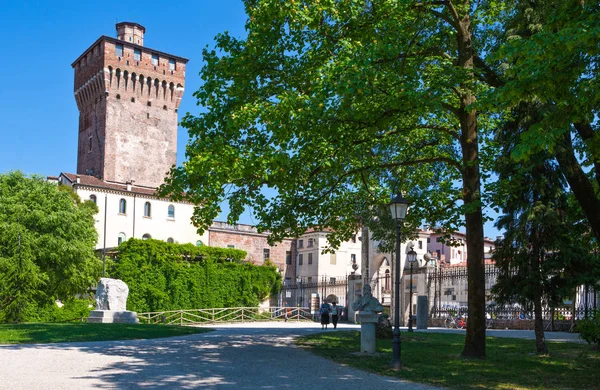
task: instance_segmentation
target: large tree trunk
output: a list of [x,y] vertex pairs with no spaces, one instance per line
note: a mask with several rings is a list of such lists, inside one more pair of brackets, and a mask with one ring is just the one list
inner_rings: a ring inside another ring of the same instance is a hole
[[542,314],[542,289],[539,269],[540,265],[537,257],[532,254],[531,262],[531,266],[537,276],[533,292],[534,310],[534,325],[536,341],[536,354],[547,354],[548,352],[547,346],[545,342],[544,325]]
[[[463,157],[463,199],[465,207],[466,238],[467,242],[468,300],[468,319],[465,343],[461,356],[468,357],[485,358],[485,277],[483,216],[481,203],[480,182],[480,172],[478,154],[478,139],[477,112],[469,106],[476,101],[472,91],[474,87],[473,83],[466,82],[460,85],[461,95],[461,105],[458,112],[461,128],[461,142]],[[472,70],[474,61],[474,52],[471,39],[470,20],[468,11],[459,23],[458,46],[458,66]]]
[[570,132],[565,132],[562,142],[557,145],[555,153],[560,168],[584,213],[597,240],[600,242],[600,201],[595,194],[594,187],[582,169],[575,155]]

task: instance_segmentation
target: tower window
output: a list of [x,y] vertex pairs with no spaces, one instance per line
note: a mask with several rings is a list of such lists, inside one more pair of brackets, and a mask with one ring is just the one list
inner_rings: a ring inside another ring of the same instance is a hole
[[151,217],[151,206],[150,202],[145,202],[144,209],[144,217]]
[[168,208],[168,218],[173,219],[175,216],[175,210],[173,205],[169,205]]
[[151,235],[147,233],[143,235],[142,238],[143,240],[147,240],[151,238]]
[[116,44],[115,47],[115,52],[116,56],[121,57],[123,56],[123,45],[119,44]]
[[135,102],[135,98],[132,97],[131,100],[131,102]]
[[147,104],[147,106],[152,106],[152,105],[151,101],[148,101]]
[[90,135],[88,145],[88,153],[92,151],[92,138]]
[[120,94],[117,94],[116,97],[117,100],[120,100],[121,96],[120,98]]
[[174,239],[171,237],[170,236],[167,240],[168,243],[174,243]]
[[290,251],[286,251],[286,263],[287,265],[291,265],[292,263],[292,252]]
[[313,255],[314,254],[310,253],[308,255],[308,264],[313,264]]
[[151,61],[152,65],[157,66],[159,65],[159,56],[156,54],[152,54],[152,58]]
[[89,199],[95,204],[97,204],[97,199],[96,195],[92,194]]
[[136,61],[140,61],[141,59],[141,50],[139,49],[134,49],[134,60]]
[[119,213],[122,214],[126,214],[126,200],[124,199],[120,199],[119,206]]
[[176,63],[175,59],[169,59],[169,70],[176,70]]
[[268,260],[270,257],[270,248],[264,248],[263,251],[263,258],[264,260]]
[[119,245],[126,240],[126,236],[125,233],[121,232],[120,234],[119,232],[118,239],[118,245]]
[[201,240],[197,240],[196,242],[196,246],[199,247],[203,246],[204,245],[202,241]]

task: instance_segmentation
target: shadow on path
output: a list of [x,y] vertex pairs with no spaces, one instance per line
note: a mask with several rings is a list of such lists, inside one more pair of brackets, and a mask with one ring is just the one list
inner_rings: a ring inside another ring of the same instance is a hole
[[293,345],[293,338],[299,335],[311,333],[316,330],[291,328],[279,329],[244,328],[238,327],[220,328],[214,332],[167,339],[40,345],[24,345],[0,347],[0,360],[5,361],[9,355],[13,355],[8,365],[0,368],[4,385],[14,388],[197,388],[266,389],[289,388],[333,389],[340,387],[347,389],[386,389],[390,388],[425,389],[429,387],[371,374],[347,367],[313,355]]

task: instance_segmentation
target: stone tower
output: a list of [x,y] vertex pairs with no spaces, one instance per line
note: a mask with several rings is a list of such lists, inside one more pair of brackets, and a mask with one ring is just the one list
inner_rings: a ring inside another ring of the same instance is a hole
[[77,173],[95,176],[108,182],[124,183],[134,181],[136,186],[156,187],[161,184],[172,165],[176,164],[178,109],[183,94],[187,59],[144,47],[145,28],[137,23],[121,22],[116,25],[117,38],[102,36],[72,63],[74,70],[74,93],[79,111],[79,128]]

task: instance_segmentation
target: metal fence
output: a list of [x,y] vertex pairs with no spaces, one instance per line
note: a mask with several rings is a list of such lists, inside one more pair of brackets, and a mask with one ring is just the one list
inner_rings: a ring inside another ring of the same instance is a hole
[[[448,268],[430,268],[425,271],[427,294],[430,298],[431,305],[430,316],[434,318],[441,318],[451,314],[463,314],[467,312],[468,294],[468,275],[466,267],[450,267]],[[585,318],[599,308],[600,286],[579,286],[572,300],[565,301],[563,305],[554,308],[544,307],[542,315],[544,320],[568,320]],[[493,318],[510,320],[515,319],[533,319],[532,307],[525,307],[518,304],[497,305],[491,291],[502,271],[493,264],[485,264],[485,294],[487,311]]]
[[279,296],[272,298],[271,302],[275,305],[285,307],[308,307],[313,313],[318,312],[321,303],[328,297],[334,298],[338,305],[343,306],[347,306],[348,300],[348,277],[333,277],[321,276],[323,277],[307,278],[302,278],[283,285]]
[[263,309],[254,307],[236,307],[234,308],[218,308],[166,311],[138,313],[138,318],[141,323],[154,324],[181,325],[215,324],[220,323],[227,323],[277,320],[290,321],[313,321],[313,315],[308,307],[272,307]]

